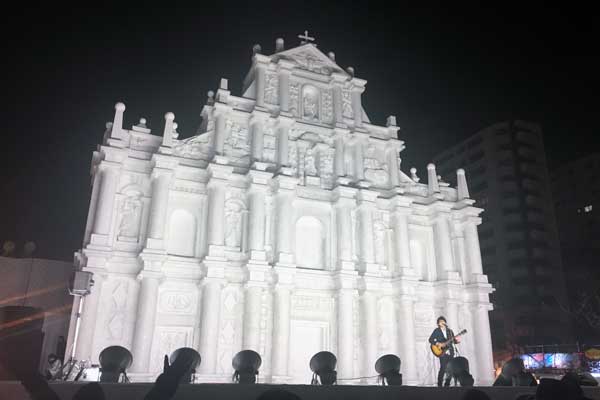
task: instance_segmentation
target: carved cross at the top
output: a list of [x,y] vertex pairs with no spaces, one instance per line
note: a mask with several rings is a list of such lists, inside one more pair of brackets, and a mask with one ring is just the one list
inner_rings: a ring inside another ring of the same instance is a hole
[[298,35],[298,39],[299,37],[301,40],[301,44],[303,44],[311,42],[315,40],[315,38],[313,37],[308,36],[308,32],[306,29],[304,32],[304,35]]

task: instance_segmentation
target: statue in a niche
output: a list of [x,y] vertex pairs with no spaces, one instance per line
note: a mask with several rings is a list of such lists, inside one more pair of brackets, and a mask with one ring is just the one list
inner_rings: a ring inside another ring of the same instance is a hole
[[241,244],[242,213],[242,206],[238,202],[234,201],[228,201],[225,207],[226,231],[225,238],[225,242],[226,246],[231,247],[239,247]]
[[133,238],[137,238],[139,231],[139,225],[140,221],[142,204],[141,201],[137,195],[133,195],[125,198],[121,208],[121,218],[119,226],[119,236]]

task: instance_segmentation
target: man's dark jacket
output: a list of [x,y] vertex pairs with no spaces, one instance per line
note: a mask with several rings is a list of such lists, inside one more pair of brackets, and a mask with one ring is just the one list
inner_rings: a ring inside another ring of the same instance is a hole
[[[432,344],[444,342],[453,337],[454,337],[454,333],[451,329],[447,328],[446,331],[447,338],[443,335],[442,331],[438,326],[432,333],[429,339],[429,343]],[[449,355],[453,357],[454,355],[454,345],[449,344],[444,348],[447,350],[445,354]]]

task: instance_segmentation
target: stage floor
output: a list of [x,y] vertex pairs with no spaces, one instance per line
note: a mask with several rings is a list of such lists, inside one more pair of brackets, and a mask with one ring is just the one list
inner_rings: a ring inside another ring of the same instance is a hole
[[[331,386],[289,385],[265,385],[261,384],[251,385],[225,384],[196,384],[192,385],[181,385],[174,399],[179,400],[231,400],[254,400],[261,394],[270,389],[284,389],[294,393],[304,400],[371,400],[375,399],[388,400],[460,400],[467,388],[455,388],[419,387],[403,386],[399,387],[361,386],[345,385]],[[145,383],[134,383],[130,384],[102,384],[107,400],[141,400],[153,384]],[[488,387],[477,388],[488,393],[493,400],[514,400],[519,394],[534,393],[536,388]],[[0,399],[21,400],[30,400],[29,396],[18,382],[0,382]],[[85,383],[64,382],[66,383],[54,383],[50,385],[62,400],[71,400],[76,391]],[[584,389],[587,397],[596,400],[600,400],[600,387]]]

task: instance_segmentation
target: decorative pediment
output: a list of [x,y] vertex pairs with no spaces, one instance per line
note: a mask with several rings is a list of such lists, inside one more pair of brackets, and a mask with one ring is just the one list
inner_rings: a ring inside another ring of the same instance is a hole
[[273,61],[276,62],[280,59],[286,59],[294,62],[299,68],[318,73],[328,75],[332,72],[337,72],[346,73],[337,64],[319,50],[312,44],[308,43],[276,54],[272,56]]

